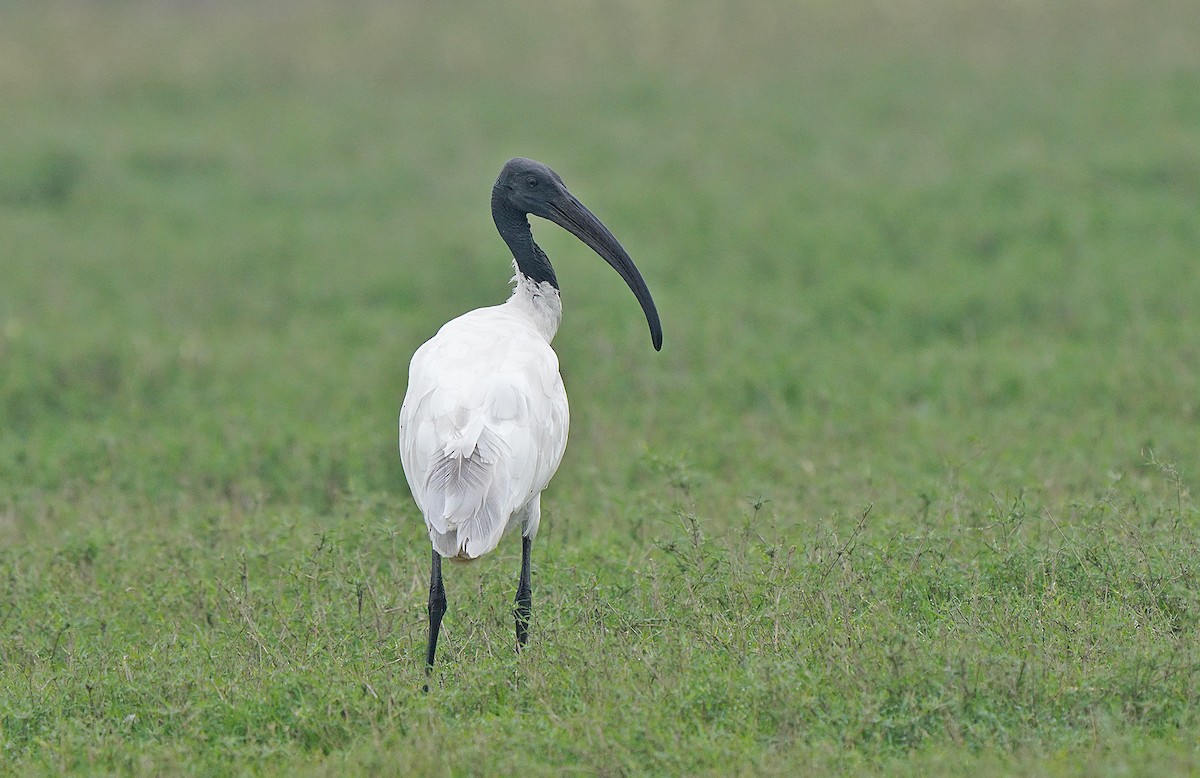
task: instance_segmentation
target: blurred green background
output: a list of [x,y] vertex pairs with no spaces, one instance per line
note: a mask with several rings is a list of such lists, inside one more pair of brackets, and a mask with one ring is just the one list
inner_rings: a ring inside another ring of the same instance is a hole
[[[0,3],[0,757],[20,770],[144,772],[271,770],[473,773],[496,769],[622,773],[993,769],[1040,774],[1157,763],[1164,772],[1196,770],[1197,477],[1200,467],[1200,8],[1194,2],[686,2],[120,2]],[[479,566],[450,569],[444,698],[419,696],[427,541],[395,454],[395,423],[412,351],[453,315],[506,298],[510,262],[488,214],[489,187],[504,160],[520,154],[547,162],[615,232],[643,271],[663,317],[664,352],[653,353],[637,304],[611,269],[553,225],[533,225],[563,285],[565,318],[555,343],[572,403],[572,443],[549,491],[535,562],[535,646],[518,660],[509,647],[515,543]],[[609,686],[582,685],[580,661],[596,645]],[[836,629],[852,630],[833,662],[818,646]],[[956,661],[984,692],[979,703],[952,679]],[[1106,658],[1081,657],[1084,633],[1110,645]],[[712,710],[683,705],[709,684]],[[670,657],[669,668],[642,677],[649,656]],[[705,641],[725,629],[740,647]],[[1077,575],[1058,589],[1064,559]]]

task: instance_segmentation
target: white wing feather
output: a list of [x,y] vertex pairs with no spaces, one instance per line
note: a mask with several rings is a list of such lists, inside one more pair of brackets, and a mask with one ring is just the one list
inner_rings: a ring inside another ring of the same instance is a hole
[[528,319],[505,305],[475,310],[448,323],[415,353],[410,365],[409,384],[400,416],[400,454],[410,489],[424,516],[433,546],[442,556],[475,559],[496,547],[517,513],[527,516],[526,535],[536,532],[536,499],[552,477],[565,450],[569,421],[569,411],[555,352]]

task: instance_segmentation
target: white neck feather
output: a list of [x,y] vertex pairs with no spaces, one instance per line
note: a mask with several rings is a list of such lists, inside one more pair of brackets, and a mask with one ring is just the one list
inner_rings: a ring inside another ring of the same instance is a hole
[[562,309],[559,289],[549,282],[536,282],[517,272],[513,279],[516,283],[513,294],[505,304],[514,307],[526,315],[548,342],[552,341],[562,320]]

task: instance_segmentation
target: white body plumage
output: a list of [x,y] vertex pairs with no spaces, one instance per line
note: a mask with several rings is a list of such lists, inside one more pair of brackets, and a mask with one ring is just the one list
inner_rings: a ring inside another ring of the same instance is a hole
[[536,535],[540,518],[540,496],[557,469],[566,446],[569,423],[568,403],[556,355],[550,345],[562,318],[559,290],[549,283],[530,280],[518,272],[513,294],[504,304],[473,310],[447,323],[412,356],[409,381],[399,420],[400,455],[411,492],[424,517],[432,545],[441,556],[463,560],[475,559],[494,549],[505,534],[517,525],[530,540]]

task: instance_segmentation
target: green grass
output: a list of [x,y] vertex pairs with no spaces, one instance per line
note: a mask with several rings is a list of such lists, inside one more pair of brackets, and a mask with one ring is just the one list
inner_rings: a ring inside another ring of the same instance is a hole
[[[0,3],[0,760],[15,774],[601,774],[1190,775],[1200,768],[1200,52],[1200,9],[1192,2],[967,3],[935,0],[874,4],[573,3],[55,2]],[[513,653],[511,605],[520,550],[511,542],[476,566],[446,568],[449,608],[433,692],[422,695],[428,543],[395,454],[395,423],[410,353],[452,315],[504,299],[510,267],[487,210],[488,187],[505,158],[518,154],[546,160],[627,245],[660,305],[666,345],[655,355],[633,296],[604,264],[554,226],[534,225],[563,285],[566,316],[556,342],[573,407],[572,444],[549,491],[534,558],[534,626],[528,651]]]

